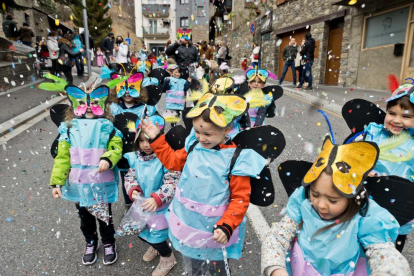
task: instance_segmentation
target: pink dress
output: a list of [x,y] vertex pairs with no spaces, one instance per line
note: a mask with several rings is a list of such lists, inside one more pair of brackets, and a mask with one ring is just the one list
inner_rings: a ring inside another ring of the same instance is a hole
[[97,51],[97,66],[101,67],[102,66],[105,64],[103,52],[99,51]]

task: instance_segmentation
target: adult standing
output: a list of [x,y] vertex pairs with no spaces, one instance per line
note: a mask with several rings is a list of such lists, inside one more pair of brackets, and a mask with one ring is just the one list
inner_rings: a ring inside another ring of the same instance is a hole
[[59,49],[58,62],[57,70],[62,71],[64,74],[67,80],[68,84],[73,84],[72,67],[72,65],[73,59],[81,55],[84,50],[82,49],[77,53],[73,53],[72,47],[74,36],[71,34],[65,34],[62,38],[58,40]]
[[115,56],[116,62],[116,72],[119,73],[119,71],[124,72],[123,67],[126,71],[127,70],[128,62],[128,46],[126,42],[124,42],[124,40],[122,36],[117,36],[115,44],[113,51],[113,55]]
[[227,51],[226,43],[223,41],[221,41],[220,46],[220,50],[219,48],[217,56],[218,62],[219,67],[224,61],[226,59]]
[[2,25],[4,33],[7,39],[14,41],[17,41],[19,36],[19,33],[17,28],[17,24],[13,19],[15,18],[9,12],[6,16],[6,20],[3,21]]
[[[73,49],[72,49],[75,54],[79,52],[81,50],[79,49],[84,49],[84,44],[80,35],[77,29],[75,29],[74,37],[74,41]],[[84,65],[83,56],[82,54],[77,56],[74,59],[77,70],[77,75],[80,79],[81,78],[83,77],[84,69]]]
[[19,32],[20,39],[23,44],[27,46],[32,47],[32,39],[34,36],[34,34],[32,30],[27,22],[24,22],[22,27],[20,27]]
[[295,69],[297,73],[298,71],[298,76],[299,82],[298,82],[296,87],[299,87],[300,81],[302,77],[304,62],[302,60],[302,56],[300,55],[300,51],[302,50],[305,43],[305,39],[303,39],[299,50],[296,57],[295,62]]
[[308,89],[308,90],[312,90],[312,66],[314,61],[315,41],[310,33],[308,33],[304,36],[306,41],[300,53],[305,63],[304,68],[304,72],[302,73],[302,77],[298,88],[302,88],[303,82],[304,84],[305,79],[307,79],[309,84]]
[[207,42],[208,41],[202,41],[200,44],[200,50],[199,48],[200,55],[200,59],[206,59],[206,54],[209,48]]
[[296,77],[295,64],[295,60],[297,56],[298,52],[298,45],[297,47],[295,38],[291,38],[291,39],[288,45],[284,48],[283,53],[282,55],[285,62],[283,71],[279,81],[279,85],[281,85],[289,68],[290,67],[291,67],[293,78],[293,85],[296,86],[296,82],[297,78]]
[[217,54],[217,50],[215,44],[214,46],[214,42],[210,42],[208,46],[208,48],[206,52],[205,53],[205,59],[208,60],[213,60],[214,56],[215,55]]
[[57,62],[58,58],[59,50],[58,42],[56,38],[57,34],[57,32],[52,30],[49,35],[47,41],[47,45],[49,53],[49,58],[51,59],[52,65],[52,74],[56,75],[57,71]]
[[252,46],[253,50],[252,51],[252,55],[250,57],[253,69],[254,67],[255,69],[257,65],[258,66],[260,67],[260,47],[254,42],[252,42]]
[[107,37],[102,41],[101,48],[105,56],[105,57],[108,67],[110,67],[110,57],[113,53],[114,45],[114,35],[111,31],[111,33],[109,33]]
[[181,38],[179,41],[173,44],[167,48],[166,53],[169,57],[173,57],[177,63],[180,68],[181,74],[181,79],[188,79],[189,73],[188,68],[189,64],[199,62],[199,53],[197,48],[193,46],[190,39]]

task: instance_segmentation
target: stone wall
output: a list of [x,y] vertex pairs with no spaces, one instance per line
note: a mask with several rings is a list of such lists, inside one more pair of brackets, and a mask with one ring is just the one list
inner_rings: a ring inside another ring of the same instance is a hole
[[209,26],[207,25],[194,25],[192,31],[192,40],[195,42],[208,41],[209,39]]

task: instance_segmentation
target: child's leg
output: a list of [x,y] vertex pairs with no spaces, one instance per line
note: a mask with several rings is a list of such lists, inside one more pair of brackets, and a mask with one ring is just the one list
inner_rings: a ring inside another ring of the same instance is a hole
[[122,184],[122,190],[124,199],[125,207],[128,208],[131,206],[132,202],[127,193],[125,187],[125,176],[127,173],[127,171],[120,171],[120,175]]
[[78,204],[76,204],[76,208],[78,209],[79,217],[81,221],[81,225],[80,228],[84,236],[87,243],[96,244],[98,241],[97,229],[95,217],[84,207],[82,207]]
[[172,250],[169,246],[167,242],[168,241],[166,241],[159,243],[155,243],[157,244],[150,243],[144,239],[143,239],[140,237],[138,237],[139,239],[153,247],[160,255],[160,256],[164,257],[168,257],[171,255],[172,251]]
[[107,244],[111,244],[115,243],[115,237],[114,239],[115,232],[114,225],[113,227],[112,214],[111,205],[109,202],[108,206],[110,218],[108,226],[105,222],[98,219],[99,225],[99,231],[101,236],[102,242],[104,245]]
[[396,244],[396,249],[400,252],[402,252],[403,249],[405,244],[406,239],[406,235],[399,235],[397,238],[396,242],[395,246]]

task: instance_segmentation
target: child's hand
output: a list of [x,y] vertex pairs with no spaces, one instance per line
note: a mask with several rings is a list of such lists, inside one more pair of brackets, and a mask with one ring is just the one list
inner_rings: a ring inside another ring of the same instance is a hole
[[276,270],[275,270],[272,272],[270,276],[289,276],[289,275],[285,269],[278,269]]
[[217,242],[222,244],[226,244],[228,241],[228,239],[226,235],[222,230],[218,228],[219,229],[214,230],[214,232],[213,239]]
[[170,77],[166,77],[167,81],[171,80],[170,79]]
[[187,79],[190,84],[192,81],[191,77],[190,77]]
[[375,172],[373,171],[372,171],[370,172],[369,172],[368,176],[371,177],[375,177],[379,175]]
[[134,190],[132,193],[132,198],[134,199],[138,198],[138,197],[140,193],[138,191]]
[[141,122],[143,131],[150,139],[154,139],[160,132],[159,126],[158,125],[158,121],[155,126],[146,115],[146,119]]
[[105,171],[109,169],[110,164],[105,160],[100,160],[99,165],[98,172],[100,173]]
[[152,198],[150,198],[146,200],[145,201],[142,205],[143,209],[149,212],[155,212],[158,206],[154,198],[150,197]]
[[52,196],[55,198],[60,198],[62,196],[61,189],[60,187],[55,187],[57,188],[53,188],[52,191]]

